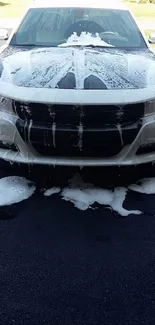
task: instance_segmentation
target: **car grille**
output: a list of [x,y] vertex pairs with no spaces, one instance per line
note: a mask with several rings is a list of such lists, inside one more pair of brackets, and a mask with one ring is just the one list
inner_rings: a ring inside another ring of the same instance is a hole
[[[145,104],[141,103],[122,106],[110,105],[87,105],[83,106],[63,105],[51,105],[32,103],[24,103],[13,101],[13,109],[19,117],[17,121],[17,128],[24,141],[30,142],[37,152],[44,155],[52,156],[85,157],[107,157],[117,155],[124,146],[133,142],[141,127],[142,119],[144,112]],[[82,126],[82,137],[81,139],[80,126]]]
[[105,125],[130,124],[135,122],[142,118],[144,114],[144,103],[133,104],[129,104],[124,106],[104,105],[86,105],[82,106],[68,105],[61,105],[53,104],[55,105],[50,105],[35,103],[24,103],[13,101],[13,106],[14,110],[23,121],[28,121],[32,120],[34,124],[35,123],[39,123],[48,124],[56,123],[57,126],[71,126],[73,127],[79,125],[80,122],[86,127],[90,127],[95,128],[102,127]]

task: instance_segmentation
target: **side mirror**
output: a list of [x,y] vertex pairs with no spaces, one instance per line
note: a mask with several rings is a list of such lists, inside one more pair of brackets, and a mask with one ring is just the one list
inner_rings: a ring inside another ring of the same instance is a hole
[[149,37],[149,41],[148,39],[149,43],[154,44],[155,44],[155,33],[151,33]]
[[0,40],[8,40],[9,37],[7,29],[4,29],[0,28]]

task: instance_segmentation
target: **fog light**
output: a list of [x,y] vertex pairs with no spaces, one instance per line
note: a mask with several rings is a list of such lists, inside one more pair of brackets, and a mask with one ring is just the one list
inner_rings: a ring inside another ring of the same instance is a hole
[[151,143],[143,145],[140,146],[136,153],[136,155],[140,155],[154,152],[155,150],[155,142],[153,143]]
[[0,141],[0,149],[4,149],[11,150],[17,152],[18,150],[18,149],[15,144],[4,144],[4,143]]

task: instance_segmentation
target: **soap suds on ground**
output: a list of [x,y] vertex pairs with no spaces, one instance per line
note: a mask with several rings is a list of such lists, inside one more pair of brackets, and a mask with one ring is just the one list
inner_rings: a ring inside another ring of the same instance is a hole
[[133,191],[146,194],[155,194],[155,178],[145,178],[143,179],[136,183],[138,184],[131,184],[128,188]]
[[48,197],[49,196],[53,195],[54,194],[58,194],[61,190],[62,189],[58,187],[55,187],[48,189],[44,192],[44,196]]
[[[100,188],[95,187],[93,184],[85,183],[81,177],[77,172],[69,182],[69,185],[61,190],[59,188],[59,192],[63,200],[69,201],[74,204],[75,207],[81,210],[86,210],[91,207],[96,203],[102,205],[111,207],[113,210],[123,216],[127,216],[130,214],[141,214],[141,211],[135,210],[126,210],[123,206],[127,193],[128,189],[124,187],[117,187],[112,190]],[[49,196],[55,193],[55,187],[47,190],[44,194],[46,197],[48,191]]]
[[0,179],[0,206],[6,206],[21,202],[22,201],[28,199],[34,193],[36,188],[33,183],[29,181],[24,178],[16,176],[11,176],[7,177]]
[[81,186],[79,183],[74,185],[72,181],[70,187],[67,187],[62,190],[61,195],[64,200],[69,201],[73,203],[75,207],[81,210],[87,210],[87,209],[92,207],[95,203],[102,205],[111,207],[114,211],[118,213],[122,216],[127,216],[130,214],[141,214],[141,212],[137,210],[131,210],[129,211],[122,207],[125,200],[127,192],[127,188],[123,187],[117,187],[113,190],[92,187],[88,187],[88,184],[83,185],[83,180],[81,180]]
[[[96,187],[92,184],[84,182],[79,173],[76,173],[69,181],[68,186],[64,188],[54,187],[44,190],[44,196],[48,197],[54,194],[60,194],[61,198],[66,201],[69,201],[74,204],[75,207],[83,211],[87,210],[88,208],[92,208],[95,203],[106,206],[110,207],[114,211],[123,216],[127,216],[130,214],[141,214],[142,212],[138,210],[129,210],[125,209],[123,205],[129,190],[141,193],[148,194],[155,194],[155,178],[145,178],[139,181],[135,184],[132,184],[127,187],[116,187],[112,189],[108,189]],[[0,179],[0,206],[5,206],[15,204],[27,199],[32,196],[36,189],[35,185],[33,183],[22,177],[14,176],[11,176]]]

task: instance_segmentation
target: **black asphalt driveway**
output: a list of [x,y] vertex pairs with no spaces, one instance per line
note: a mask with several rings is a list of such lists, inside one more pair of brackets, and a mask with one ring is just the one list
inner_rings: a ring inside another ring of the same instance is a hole
[[[154,324],[155,314],[155,202],[155,196],[130,192],[124,205],[128,209],[140,209],[145,212],[141,216],[133,215],[123,218],[116,215],[109,209],[98,205],[98,209],[83,211],[76,209],[71,203],[63,201],[56,194],[46,199],[40,191],[41,188],[56,185],[64,186],[74,171],[69,169],[56,169],[36,168],[30,172],[18,168],[14,174],[23,175],[27,178],[36,182],[38,191],[28,200],[9,207],[1,207],[0,213],[0,324],[9,325],[13,324],[24,325],[28,324],[45,325],[93,325],[129,325]],[[84,179],[100,186],[125,184],[138,177],[147,177],[155,173],[151,165],[142,168],[122,170],[118,169],[82,170],[81,174]],[[7,171],[1,171],[1,177],[8,175]]]

